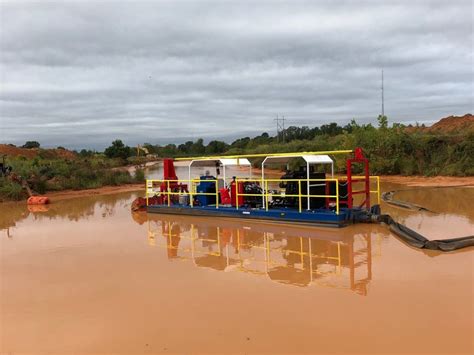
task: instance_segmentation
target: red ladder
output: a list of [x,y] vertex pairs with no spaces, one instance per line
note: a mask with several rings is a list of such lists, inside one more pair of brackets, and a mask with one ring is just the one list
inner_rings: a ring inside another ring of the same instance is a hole
[[[354,152],[354,157],[347,159],[347,178],[348,188],[347,201],[340,201],[347,203],[348,208],[353,208],[353,196],[359,194],[364,194],[365,198],[359,207],[365,206],[366,208],[370,209],[371,205],[370,202],[370,186],[369,167],[369,163],[368,159],[364,157],[363,152],[361,148],[356,148]],[[352,174],[352,165],[355,164],[363,164],[364,174],[364,179],[353,179]],[[358,190],[354,191],[352,184],[364,182],[364,187],[362,190]]]

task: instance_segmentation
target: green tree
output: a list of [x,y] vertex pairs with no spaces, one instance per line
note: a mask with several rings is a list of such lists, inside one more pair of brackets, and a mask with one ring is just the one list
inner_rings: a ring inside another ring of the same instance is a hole
[[335,136],[343,133],[343,128],[338,125],[337,123],[333,122],[332,123],[323,125],[320,128],[321,133],[324,134],[331,136]]
[[132,155],[132,152],[130,147],[125,145],[124,144],[121,140],[116,140],[112,142],[112,145],[105,149],[104,153],[107,157],[112,158],[119,158],[126,159]]
[[224,153],[228,148],[228,144],[222,141],[214,140],[212,141],[210,141],[206,148],[206,153],[209,154],[215,154]]
[[246,148],[250,141],[250,137],[243,137],[245,138],[240,138],[231,143],[231,145],[233,148],[237,148],[244,149]]
[[201,138],[199,138],[196,142],[192,144],[190,151],[191,154],[196,155],[204,154],[205,152],[205,147],[203,143],[203,139]]
[[386,129],[388,126],[388,120],[387,116],[383,115],[379,115],[377,118],[378,124],[379,124],[379,128],[384,129]]
[[36,141],[28,141],[21,147],[24,148],[30,149],[35,148],[40,148],[40,143]]
[[82,157],[86,158],[87,157],[92,157],[95,153],[94,151],[90,150],[82,149],[78,154]]

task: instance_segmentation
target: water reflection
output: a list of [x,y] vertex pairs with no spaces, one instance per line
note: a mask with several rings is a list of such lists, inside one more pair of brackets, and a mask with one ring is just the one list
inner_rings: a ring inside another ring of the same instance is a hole
[[[148,216],[143,213],[136,213],[133,218],[140,223],[147,223],[147,234],[149,246],[164,248],[169,261],[187,260],[196,266],[226,272],[241,272],[268,278],[275,282],[303,287],[315,284],[326,287],[351,290],[360,295],[367,295],[369,284],[372,278],[372,260],[373,254],[372,237],[370,232],[351,235],[341,234],[340,230],[330,230],[283,227],[279,225],[226,220],[222,221],[200,218],[182,218],[174,216]],[[380,238],[375,238],[376,250],[380,252]]]
[[[396,190],[394,198],[404,201],[413,203],[425,207],[434,212],[423,212],[423,214],[430,216],[444,215],[465,217],[467,220],[474,221],[474,210],[471,202],[474,198],[474,187],[406,187],[402,185],[384,183],[382,186],[383,191]],[[414,211],[400,208],[395,208],[391,213],[402,219],[415,214]]]
[[34,221],[38,221],[60,219],[66,219],[70,221],[75,221],[86,220],[98,215],[104,218],[110,217],[114,215],[117,209],[128,209],[132,200],[135,198],[136,194],[127,193],[97,196],[91,196],[60,201],[49,205],[27,206],[25,202],[7,203],[0,205],[0,230],[4,230],[8,236],[12,235],[14,227],[23,220],[30,218]]

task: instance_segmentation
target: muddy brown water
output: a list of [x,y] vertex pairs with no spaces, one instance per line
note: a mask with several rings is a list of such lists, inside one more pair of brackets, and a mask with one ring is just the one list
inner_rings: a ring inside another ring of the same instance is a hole
[[[130,212],[130,203],[140,193],[122,193],[113,195],[76,198],[58,202],[46,208],[28,210],[23,203],[1,204],[0,212],[0,352],[113,353],[187,353],[194,352],[219,353],[473,353],[474,248],[446,254],[417,250],[405,245],[380,225],[355,225],[340,229],[315,228],[227,219],[150,215]],[[424,189],[382,184],[382,190],[404,189],[395,196],[433,209],[436,213],[409,211],[382,204],[382,209],[398,220],[433,239],[468,235],[474,233],[474,188]]]

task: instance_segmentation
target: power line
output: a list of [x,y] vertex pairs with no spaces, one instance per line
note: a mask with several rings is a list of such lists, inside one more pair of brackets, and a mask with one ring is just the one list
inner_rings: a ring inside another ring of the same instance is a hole
[[277,118],[274,119],[275,123],[276,121],[277,131],[277,137],[278,141],[283,140],[281,141],[285,142],[285,120],[286,120],[283,115],[281,118],[277,115]]

